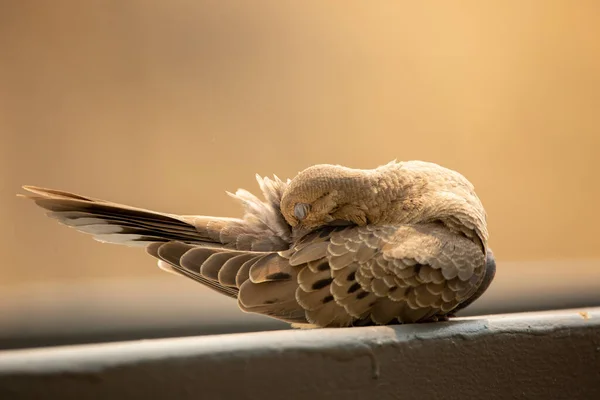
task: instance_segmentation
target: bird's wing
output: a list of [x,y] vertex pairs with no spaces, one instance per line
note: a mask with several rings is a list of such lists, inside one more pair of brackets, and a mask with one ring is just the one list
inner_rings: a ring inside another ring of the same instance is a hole
[[352,227],[333,232],[325,242],[319,242],[317,233],[300,242],[292,249],[281,254],[289,258],[290,265],[302,267],[298,274],[299,287],[296,293],[297,300],[307,311],[307,321],[320,326],[341,326],[364,323],[386,324],[396,322],[415,322],[427,320],[433,317],[446,315],[473,296],[483,281],[486,269],[485,255],[479,245],[463,235],[455,233],[440,224],[425,224],[421,225]]
[[486,269],[485,256],[478,244],[462,235],[452,232],[441,224],[349,227],[324,227],[307,235],[294,244],[289,250],[277,252],[256,252],[207,247],[177,242],[159,243],[148,246],[148,252],[160,260],[163,267],[189,277],[232,297],[237,297],[241,309],[295,323],[308,323],[320,326],[347,326],[361,324],[385,324],[399,322],[417,322],[448,314],[475,295],[482,284]]
[[299,268],[292,267],[287,260],[275,252],[242,251],[219,248],[213,248],[178,242],[156,243],[147,247],[148,253],[159,259],[159,267],[189,277],[219,292],[238,299],[238,304],[242,310],[269,316],[292,323],[306,323],[305,311],[297,302],[295,296]]

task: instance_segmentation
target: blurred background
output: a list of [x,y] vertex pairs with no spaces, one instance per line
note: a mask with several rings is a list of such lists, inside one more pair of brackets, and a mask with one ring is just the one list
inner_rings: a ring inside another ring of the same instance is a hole
[[171,213],[237,216],[242,210],[224,193],[241,187],[257,192],[254,174],[290,177],[314,163],[334,163],[369,169],[394,159],[432,161],[459,171],[474,183],[488,213],[491,246],[498,260],[498,276],[487,293],[463,314],[479,314],[600,305],[599,185],[600,115],[600,3],[596,1],[430,1],[364,2],[218,1],[0,0],[0,254],[0,348],[287,328],[286,324],[238,311],[235,301],[219,296],[192,281],[161,272],[142,250],[101,244],[49,220],[31,204],[14,196],[23,184],[46,186]]

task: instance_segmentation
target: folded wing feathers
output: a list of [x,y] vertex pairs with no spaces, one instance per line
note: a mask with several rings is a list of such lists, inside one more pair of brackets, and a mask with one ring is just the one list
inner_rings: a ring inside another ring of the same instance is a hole
[[146,247],[146,251],[151,255],[159,260],[159,267],[161,263],[167,263],[172,267],[172,271],[201,283],[207,287],[216,291],[229,297],[236,298],[237,296],[237,290],[232,288],[223,286],[211,280],[207,279],[194,271],[186,269],[180,265],[180,260],[185,251],[187,245],[175,242],[165,243],[160,243],[156,242],[150,244]]

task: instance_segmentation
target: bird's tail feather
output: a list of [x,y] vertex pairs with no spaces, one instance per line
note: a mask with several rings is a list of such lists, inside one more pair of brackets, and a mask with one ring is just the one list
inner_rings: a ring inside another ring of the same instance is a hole
[[48,211],[47,215],[63,224],[92,235],[97,241],[135,246],[143,246],[157,242],[173,241],[254,251],[275,251],[288,249],[291,237],[290,228],[280,211],[279,202],[289,181],[283,181],[276,176],[272,178],[256,176],[264,197],[264,201],[245,190],[241,189],[231,196],[241,203],[245,210],[244,218],[233,218],[191,215],[177,215],[158,212],[111,202],[62,191],[31,186],[23,186],[30,193],[19,196],[31,199]]
[[[39,206],[47,211],[47,215],[63,224],[84,233],[93,235],[97,241],[133,246],[145,246],[151,243],[160,242],[176,241],[209,245],[214,242],[207,231],[196,227],[192,218],[157,212],[78,195],[61,191],[24,185],[24,189],[32,194],[20,195],[32,200]],[[221,219],[214,218],[214,223]]]

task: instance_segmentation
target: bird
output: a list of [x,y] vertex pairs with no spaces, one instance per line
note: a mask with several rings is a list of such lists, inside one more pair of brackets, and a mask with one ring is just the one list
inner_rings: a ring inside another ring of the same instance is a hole
[[63,191],[32,186],[22,186],[28,193],[19,195],[32,200],[51,218],[78,231],[92,235],[97,241],[145,248],[163,270],[192,279],[221,294],[236,299],[241,311],[263,315],[287,322],[298,328],[348,327],[446,321],[479,298],[490,286],[496,271],[495,257],[489,248],[486,212],[471,183],[460,173],[431,162],[395,160],[372,169],[360,169],[330,164],[313,165],[301,171],[290,180],[256,176],[263,198],[258,197],[243,188],[228,194],[242,205],[244,213],[241,218],[169,214],[115,203]]

